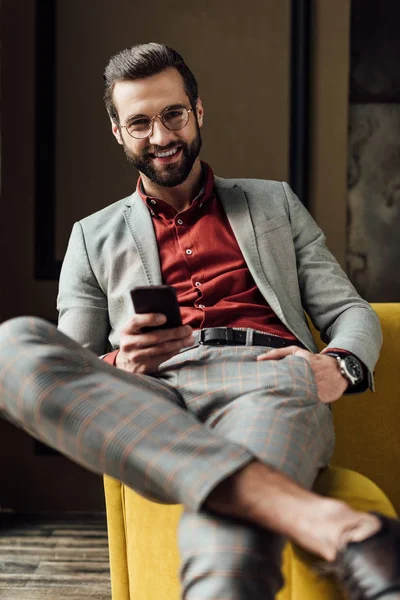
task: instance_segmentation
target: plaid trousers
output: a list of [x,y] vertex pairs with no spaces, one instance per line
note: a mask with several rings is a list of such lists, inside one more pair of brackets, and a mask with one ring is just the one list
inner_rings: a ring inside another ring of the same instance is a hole
[[311,487],[319,470],[329,462],[335,440],[330,409],[318,400],[316,386],[309,363],[303,357],[291,356],[279,361],[256,362],[256,357],[266,348],[239,346],[201,346],[188,349],[162,364],[156,376],[129,374],[106,364],[45,321],[37,318],[21,317],[0,325],[0,412],[10,421],[90,470],[113,476],[149,499],[166,503],[184,503],[185,509],[178,532],[182,564],[181,570],[182,596],[185,600],[270,600],[282,585],[280,565],[284,540],[277,534],[246,523],[209,513],[201,506],[216,485],[256,457],[307,487]]

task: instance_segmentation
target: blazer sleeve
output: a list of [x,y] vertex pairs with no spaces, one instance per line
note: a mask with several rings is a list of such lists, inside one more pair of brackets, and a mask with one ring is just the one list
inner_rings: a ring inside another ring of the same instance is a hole
[[73,227],[61,271],[57,304],[59,314],[58,329],[86,348],[99,355],[106,353],[109,348],[108,339],[110,328],[107,297],[101,288],[91,266],[86,246],[82,225],[78,222]]
[[312,217],[287,184],[284,185],[288,205],[295,251],[300,292],[304,309],[321,335],[321,339],[330,346],[347,350],[357,356],[367,367],[371,375],[378,358],[382,342],[382,334],[379,319],[367,301],[362,299],[326,245],[324,235]]

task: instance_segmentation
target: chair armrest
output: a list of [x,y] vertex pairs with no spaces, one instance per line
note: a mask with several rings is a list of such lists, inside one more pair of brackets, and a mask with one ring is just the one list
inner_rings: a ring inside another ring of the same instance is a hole
[[371,305],[379,317],[383,331],[383,346],[375,372],[375,393],[368,391],[360,395],[344,397],[333,405],[337,441],[333,463],[345,467],[358,471],[373,480],[389,497],[398,512],[400,512],[400,490],[397,479],[398,465],[400,461],[400,435],[399,420],[400,396],[399,374],[400,356],[400,303],[377,303]]

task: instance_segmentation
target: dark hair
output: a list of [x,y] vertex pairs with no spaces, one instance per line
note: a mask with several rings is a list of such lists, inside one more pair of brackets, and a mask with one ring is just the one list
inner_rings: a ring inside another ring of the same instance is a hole
[[133,46],[120,52],[112,57],[106,67],[104,74],[104,78],[105,90],[104,99],[107,110],[111,118],[114,122],[119,123],[119,117],[113,101],[113,93],[115,84],[119,81],[127,81],[145,78],[159,73],[168,68],[176,68],[183,78],[184,86],[185,91],[189,98],[191,106],[194,108],[198,98],[198,88],[196,80],[193,74],[188,67],[181,56],[173,49],[162,44],[154,43],[146,43]]

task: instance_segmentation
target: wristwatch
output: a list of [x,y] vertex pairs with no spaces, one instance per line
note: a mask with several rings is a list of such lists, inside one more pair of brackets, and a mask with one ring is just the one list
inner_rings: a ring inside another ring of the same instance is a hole
[[337,360],[340,371],[343,376],[348,382],[350,386],[357,386],[363,381],[364,377],[364,372],[362,364],[354,355],[346,354],[341,354],[334,352],[327,352],[325,353],[333,357]]

